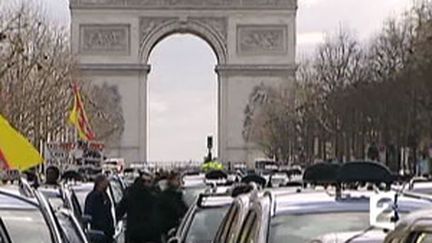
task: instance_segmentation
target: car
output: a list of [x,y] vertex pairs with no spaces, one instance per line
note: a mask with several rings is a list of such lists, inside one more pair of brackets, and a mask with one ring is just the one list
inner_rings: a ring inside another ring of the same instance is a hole
[[170,243],[181,243],[185,242],[190,243],[197,243],[212,242],[217,229],[233,200],[233,199],[228,193],[218,194],[209,194],[201,193],[193,206],[191,206],[177,229],[175,234],[167,241]]
[[47,202],[40,193],[35,192],[32,199],[25,196],[23,196],[9,190],[0,189],[0,229],[1,242],[9,242],[18,243],[22,242],[35,243],[61,243],[65,242],[58,223],[57,224],[52,212]]
[[408,191],[413,193],[417,193],[431,195],[432,197],[432,182],[430,179],[424,178],[414,178],[410,180],[405,191]]
[[[260,196],[264,192],[259,191],[259,187],[254,182],[252,185],[253,188],[252,191],[236,196],[228,211],[225,216],[220,225],[213,241],[213,243],[234,243],[237,238],[241,228],[242,223],[248,212],[253,201]],[[286,193],[290,191],[295,194],[299,189],[299,187],[294,187],[294,186],[289,189],[285,188],[283,189],[273,190],[273,193]]]
[[[107,192],[112,205],[112,215],[114,220],[114,224],[115,232],[114,239],[121,243],[124,237],[124,233],[125,229],[123,219],[117,219],[115,213],[115,209],[116,205],[120,202],[123,197],[125,189],[125,183],[117,176],[113,176],[109,178],[110,183]],[[84,214],[85,199],[89,193],[93,190],[94,184],[86,182],[88,183],[78,183],[67,185],[71,192],[70,198],[73,205],[74,210],[73,210],[77,217],[79,219],[83,222],[87,221],[88,216]]]
[[412,242],[421,243],[426,242],[431,242],[432,238],[432,209],[426,209],[424,210],[420,210],[416,212],[411,213],[397,224],[394,230],[387,234],[383,242],[384,243],[397,243]]
[[[39,191],[45,197],[53,210],[54,216],[57,220],[68,242],[87,243],[89,239],[97,238],[93,235],[98,234],[103,235],[103,232],[98,232],[89,230],[88,225],[89,221],[84,221],[82,215],[80,215],[74,207],[72,200],[71,193],[68,189],[62,186],[42,185],[35,190]],[[95,240],[91,241],[95,243]]]
[[271,174],[269,179],[269,183],[270,181],[272,187],[278,187],[285,186],[289,181],[290,180],[288,174],[283,172],[276,172],[272,174]]
[[[383,165],[373,162],[358,162],[345,163],[343,166],[319,165],[321,170],[315,170],[305,171],[304,176],[305,181],[315,184],[323,183],[327,189],[316,190],[309,188],[295,193],[289,192],[285,193],[281,192],[275,193],[269,190],[253,202],[243,222],[235,243],[241,243],[258,242],[267,243],[292,242],[290,243],[311,242],[350,242],[371,231],[370,200],[377,192],[368,188],[365,184],[372,183],[379,188],[379,192],[389,190],[393,177],[388,169]],[[418,198],[413,198],[399,195],[397,205],[397,209],[392,217],[388,219],[389,222],[416,210],[432,207],[431,201]],[[392,205],[388,203],[389,207],[384,210],[393,212]],[[390,214],[379,214],[377,218],[384,217]],[[330,188],[335,192],[329,192]]]
[[219,226],[214,239],[212,243],[229,243],[234,242],[241,227],[241,223],[244,219],[249,209],[250,202],[252,197],[257,196],[257,191],[238,196],[232,203],[230,207],[222,221]]
[[192,173],[194,174],[189,174],[183,175],[182,179],[183,185],[182,184],[183,199],[186,204],[188,207],[192,206],[199,194],[205,192],[205,191],[208,187],[208,186],[205,182],[205,174],[197,173]]
[[122,158],[108,158],[110,159],[106,159],[102,164],[102,167],[104,171],[110,171],[116,174],[122,173],[125,167],[125,160]]

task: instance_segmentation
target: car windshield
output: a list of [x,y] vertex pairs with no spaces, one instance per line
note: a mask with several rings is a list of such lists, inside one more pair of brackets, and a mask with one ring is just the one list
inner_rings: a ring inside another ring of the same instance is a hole
[[199,194],[205,191],[206,187],[206,186],[204,183],[203,185],[191,187],[188,187],[184,188],[183,193],[183,199],[188,206],[192,205]]
[[79,203],[82,210],[84,210],[85,200],[87,196],[91,191],[92,190],[86,191],[88,190],[78,190],[74,192],[76,193],[75,194],[77,198]]
[[202,209],[197,212],[194,216],[190,227],[187,234],[185,242],[192,243],[208,243],[212,242],[216,234],[218,227],[222,221],[223,218],[228,209],[228,205],[227,207],[223,207]]
[[119,181],[115,180],[111,180],[110,183],[112,191],[113,197],[114,202],[117,204],[120,202],[123,197],[123,191],[122,186]]
[[48,190],[40,189],[40,191],[47,199],[51,205],[54,210],[57,210],[63,207],[64,205],[64,203],[59,191],[57,190]]
[[3,221],[11,239],[12,243],[43,243],[52,242],[49,229],[41,213],[37,210],[0,210],[0,216]]
[[331,213],[312,214],[290,215],[282,215],[274,217],[271,222],[269,237],[270,237],[270,243],[283,243],[287,242],[294,243],[302,243],[309,242],[313,239],[328,233],[339,232],[360,231],[369,227],[369,212],[344,212],[342,213]]

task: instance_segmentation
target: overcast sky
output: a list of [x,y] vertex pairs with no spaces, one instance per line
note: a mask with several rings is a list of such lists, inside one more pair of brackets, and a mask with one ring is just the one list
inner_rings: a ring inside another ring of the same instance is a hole
[[[206,136],[211,134],[216,135],[217,121],[217,78],[213,70],[216,63],[215,55],[204,41],[191,35],[174,35],[165,39],[157,45],[151,55],[150,62],[152,69],[149,79],[149,161],[201,160],[205,154],[205,146]],[[341,26],[353,30],[362,41],[371,38],[380,28],[387,18],[398,15],[410,6],[412,0],[299,0],[298,17],[297,21],[298,59],[313,52],[316,45],[323,41],[325,34],[334,32]],[[67,0],[32,0],[42,2],[49,16],[57,23],[68,26],[70,20]],[[15,0],[0,0],[2,2]]]

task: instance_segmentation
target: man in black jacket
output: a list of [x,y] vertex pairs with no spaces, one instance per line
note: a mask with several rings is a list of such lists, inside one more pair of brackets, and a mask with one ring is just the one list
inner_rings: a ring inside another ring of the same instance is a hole
[[125,195],[117,206],[116,211],[117,218],[121,218],[127,213],[126,238],[126,243],[161,243],[161,236],[160,217],[157,205],[157,195],[154,186],[153,176],[148,172],[142,172],[141,176],[137,178],[133,184],[128,190]]
[[108,187],[109,183],[108,179],[103,175],[98,175],[95,180],[94,189],[87,196],[85,202],[85,207],[84,214],[91,216],[91,228],[95,230],[103,231],[106,237],[104,242],[109,243],[113,243],[113,237],[115,232],[114,225],[114,221],[112,213],[112,205],[110,200],[106,191]]
[[167,188],[160,193],[159,200],[159,209],[161,216],[161,220],[162,232],[165,238],[170,229],[177,227],[181,220],[187,212],[187,208],[186,204],[183,200],[183,195],[180,189],[181,183],[180,177],[177,173],[173,172],[168,175],[167,182]]

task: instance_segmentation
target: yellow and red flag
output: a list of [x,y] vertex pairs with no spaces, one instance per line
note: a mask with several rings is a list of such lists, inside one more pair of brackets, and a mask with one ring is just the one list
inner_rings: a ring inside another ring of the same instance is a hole
[[42,163],[43,159],[39,153],[27,139],[21,134],[12,127],[5,118],[0,115],[0,169],[15,169],[23,171]]
[[76,127],[80,139],[88,141],[90,140],[94,140],[95,138],[95,134],[92,129],[91,127],[84,108],[84,104],[83,102],[80,94],[78,85],[74,84],[72,87],[73,88],[74,98],[74,102],[73,107],[69,116],[69,122]]

